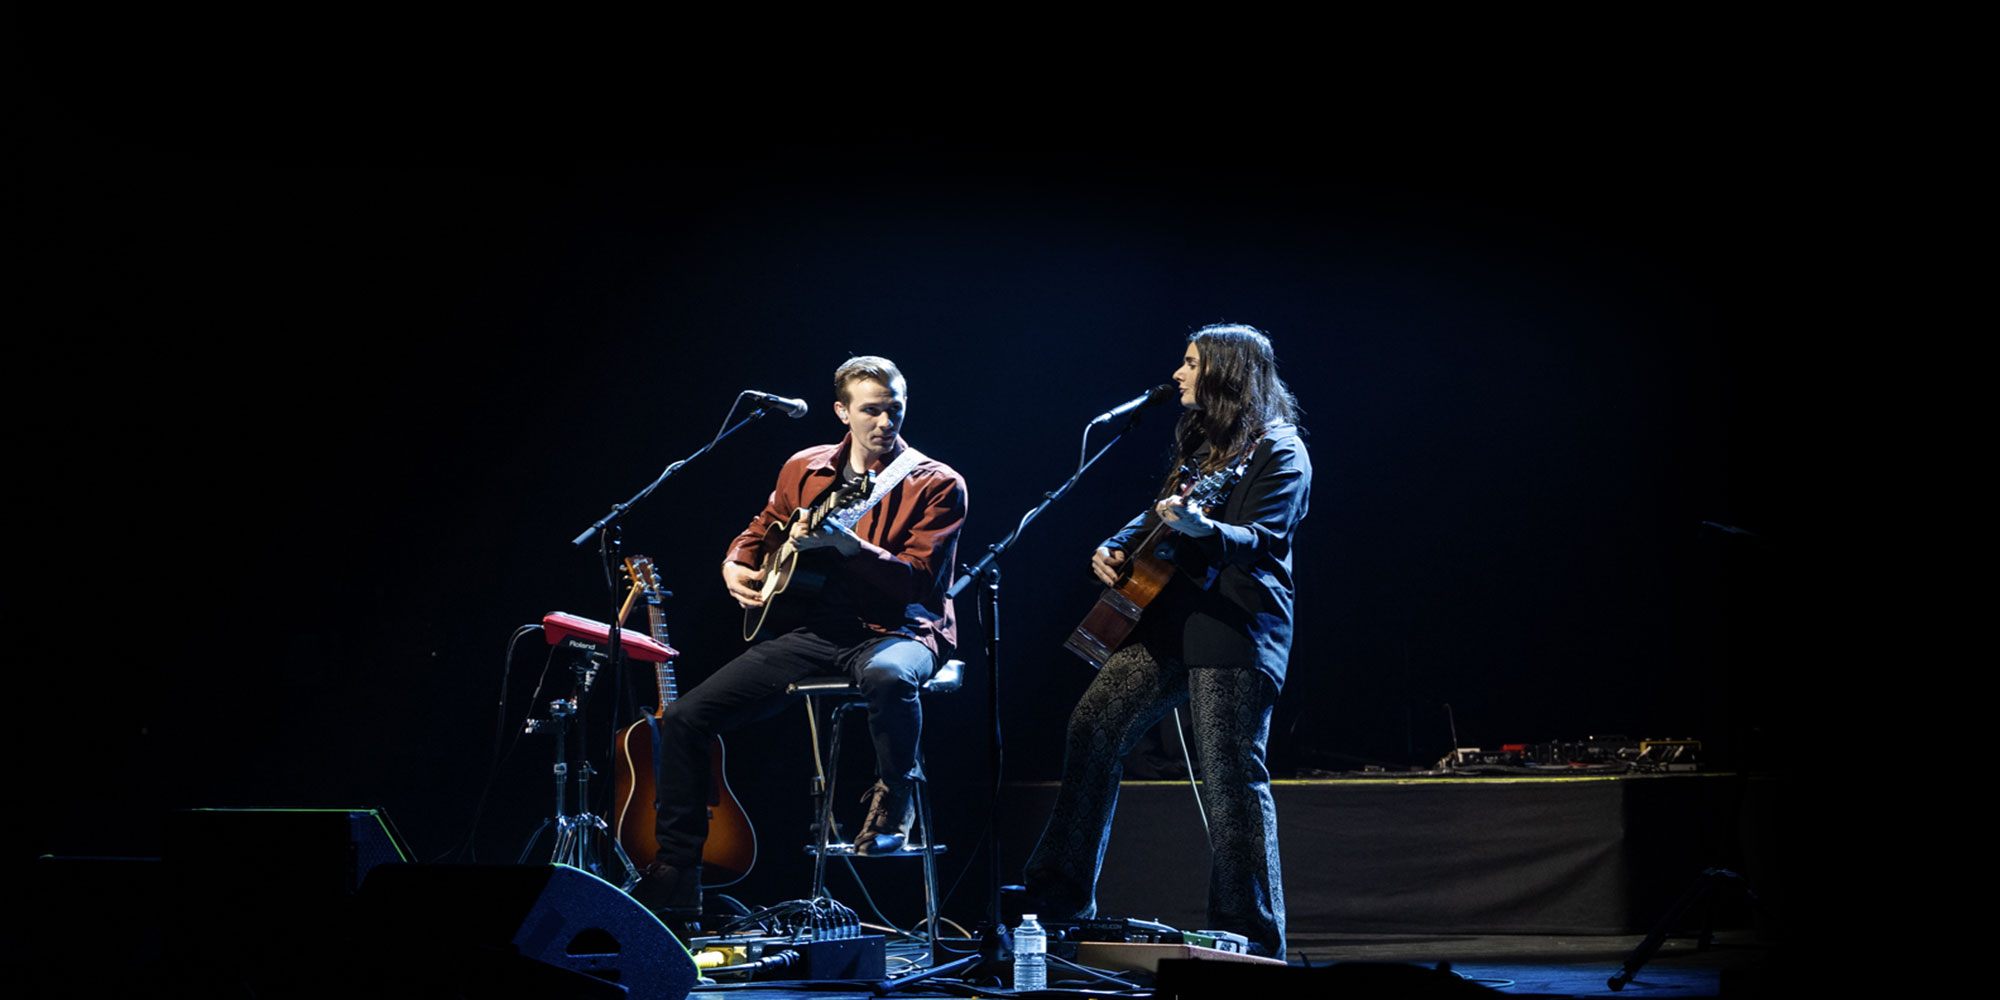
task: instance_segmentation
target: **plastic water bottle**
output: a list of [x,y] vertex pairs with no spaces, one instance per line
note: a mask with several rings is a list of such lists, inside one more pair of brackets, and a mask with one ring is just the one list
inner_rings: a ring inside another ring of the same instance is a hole
[[1017,991],[1038,991],[1046,988],[1046,967],[1047,935],[1035,914],[1024,914],[1014,936],[1014,967],[1013,988]]

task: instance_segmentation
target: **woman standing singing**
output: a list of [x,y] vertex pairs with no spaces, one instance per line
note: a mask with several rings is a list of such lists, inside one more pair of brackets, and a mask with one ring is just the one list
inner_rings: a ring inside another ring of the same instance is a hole
[[[1296,421],[1297,402],[1280,377],[1270,339],[1252,326],[1217,323],[1191,334],[1175,378],[1184,412],[1176,428],[1177,460],[1154,504],[1096,549],[1091,564],[1096,577],[1115,587],[1128,560],[1156,554],[1170,560],[1175,571],[1126,642],[1111,654],[1069,718],[1061,787],[1050,821],[1025,870],[1029,900],[1045,918],[1078,919],[1096,916],[1095,888],[1116,804],[1124,757],[1145,732],[1181,703],[1189,704],[1213,854],[1208,899],[1208,928],[1245,934],[1257,954],[1283,958],[1285,923],[1275,808],[1265,756],[1273,709],[1285,676],[1294,624],[1293,543],[1308,503],[1312,467]],[[1235,479],[1224,499],[1206,508],[1190,505],[1180,496],[1188,481],[1217,474]],[[1170,529],[1156,553],[1131,553],[1161,523]]]

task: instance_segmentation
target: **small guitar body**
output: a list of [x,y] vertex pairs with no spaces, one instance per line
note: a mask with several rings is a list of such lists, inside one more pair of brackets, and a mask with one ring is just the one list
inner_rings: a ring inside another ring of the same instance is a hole
[[[1135,549],[1130,550],[1118,582],[1104,590],[1093,607],[1063,646],[1100,668],[1129,637],[1141,619],[1145,609],[1170,582],[1176,570],[1171,561],[1156,554],[1161,542],[1173,532],[1164,522],[1153,529]],[[1241,476],[1241,467],[1227,467],[1195,480],[1181,493],[1187,506],[1206,508],[1225,498]]]
[[[807,599],[825,584],[825,574],[800,569],[801,555],[791,537],[794,526],[803,523],[807,532],[819,530],[831,514],[865,500],[872,492],[876,475],[871,472],[857,480],[830,490],[810,508],[799,508],[788,521],[774,523],[767,528],[761,549],[764,554],[760,590],[763,600],[762,606],[745,609],[743,637],[747,641],[788,631],[802,622]],[[781,602],[776,598],[789,592],[793,599]]]
[[[657,859],[657,788],[655,772],[656,721],[679,695],[673,667],[677,652],[658,663],[659,709],[618,733],[614,742],[614,825],[616,837],[634,863],[642,868]],[[721,887],[740,881],[754,867],[757,851],[755,830],[730,788],[725,774],[726,752],[721,736],[715,736],[709,746],[708,814],[709,832],[702,852],[704,886]],[[669,646],[660,584],[650,558],[636,555],[626,560],[629,577],[646,598],[653,640]]]

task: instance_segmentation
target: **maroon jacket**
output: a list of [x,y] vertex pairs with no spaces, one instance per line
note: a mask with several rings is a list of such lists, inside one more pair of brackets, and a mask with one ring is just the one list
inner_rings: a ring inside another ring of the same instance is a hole
[[[967,488],[957,471],[918,452],[920,461],[888,496],[883,497],[853,528],[863,543],[863,551],[836,564],[849,582],[848,590],[860,606],[862,624],[878,632],[911,636],[930,648],[941,661],[949,656],[957,642],[954,610],[945,593],[954,579],[957,536],[965,519]],[[771,524],[790,519],[797,509],[808,506],[836,484],[850,441],[846,436],[839,443],[806,449],[792,456],[782,468],[766,506],[731,544],[725,559],[754,568],[762,564],[764,538]],[[875,465],[878,472],[908,445],[898,436],[897,448]]]

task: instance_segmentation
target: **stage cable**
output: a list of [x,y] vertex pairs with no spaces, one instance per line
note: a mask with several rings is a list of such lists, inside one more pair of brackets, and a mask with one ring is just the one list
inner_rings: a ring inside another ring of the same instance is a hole
[[1194,796],[1206,838],[1213,847],[1208,818],[1200,796],[1200,791],[1180,713],[1182,707],[1176,706],[1173,713],[1176,731],[1182,752],[1190,789]]
[[[455,847],[434,860],[441,861],[456,854],[465,862],[476,861],[476,834],[483,817],[483,812],[504,762],[518,746],[521,733],[517,732],[512,744],[505,741],[508,685],[511,679],[511,668],[516,655],[519,642],[528,634],[542,631],[539,622],[518,627],[510,636],[505,648],[496,707],[496,717],[493,738],[493,746],[486,778],[482,783],[464,839]],[[537,682],[536,693],[539,694],[554,654],[553,648]]]

